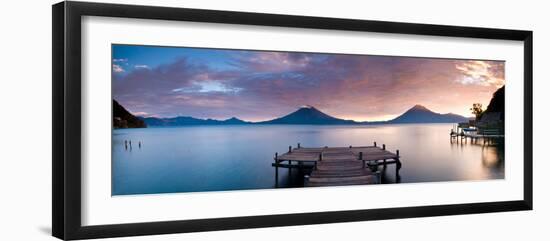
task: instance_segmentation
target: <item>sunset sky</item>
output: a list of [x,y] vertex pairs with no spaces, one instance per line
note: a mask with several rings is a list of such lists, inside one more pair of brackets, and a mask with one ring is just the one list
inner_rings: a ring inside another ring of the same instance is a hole
[[485,61],[358,55],[255,51],[192,48],[113,45],[112,73],[113,98],[135,115],[163,117],[188,116],[203,118],[225,119],[235,117],[249,121],[267,120],[283,116],[304,105],[311,105],[326,113],[339,118],[359,121],[386,120],[394,118],[416,104],[421,104],[435,112],[444,113],[450,112],[471,117],[470,108],[476,101],[486,107],[495,91],[504,84],[504,61]]

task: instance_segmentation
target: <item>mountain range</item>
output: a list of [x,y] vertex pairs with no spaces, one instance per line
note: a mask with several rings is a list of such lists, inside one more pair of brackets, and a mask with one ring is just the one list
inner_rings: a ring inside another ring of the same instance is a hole
[[177,126],[200,125],[234,125],[257,124],[296,124],[319,125],[353,125],[376,124],[422,123],[455,123],[468,121],[468,118],[451,113],[445,114],[436,113],[421,105],[416,105],[394,119],[386,121],[366,122],[360,122],[342,119],[331,116],[323,112],[312,106],[306,105],[291,113],[282,117],[266,121],[254,122],[248,122],[234,117],[225,120],[205,119],[201,119],[187,116],[183,116],[170,118],[144,117],[137,117],[142,120],[149,126]]
[[169,118],[145,117],[138,117],[150,126],[175,126],[198,125],[233,125],[250,124],[253,122],[247,122],[234,117],[224,120],[206,119],[202,119],[186,116],[181,116],[177,117]]

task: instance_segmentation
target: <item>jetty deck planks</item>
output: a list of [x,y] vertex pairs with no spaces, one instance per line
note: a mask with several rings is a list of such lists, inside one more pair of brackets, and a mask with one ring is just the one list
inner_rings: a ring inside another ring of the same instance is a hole
[[[385,144],[383,148],[375,146],[343,147],[305,148],[301,147],[293,148],[289,147],[289,152],[280,155],[276,155],[273,166],[277,167],[284,167],[293,168],[292,162],[309,162],[314,163],[314,167],[305,185],[312,187],[329,186],[375,184],[379,182],[378,176],[369,169],[369,166],[375,166],[396,163],[400,166],[399,153],[391,153],[385,149]],[[289,164],[280,164],[285,161]]]

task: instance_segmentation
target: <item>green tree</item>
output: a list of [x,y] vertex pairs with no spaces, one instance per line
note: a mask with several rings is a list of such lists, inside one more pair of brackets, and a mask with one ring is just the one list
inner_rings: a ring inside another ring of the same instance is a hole
[[472,109],[471,107],[470,109],[475,116],[476,116],[476,120],[479,120],[483,112],[482,105],[483,104],[477,103],[473,103]]

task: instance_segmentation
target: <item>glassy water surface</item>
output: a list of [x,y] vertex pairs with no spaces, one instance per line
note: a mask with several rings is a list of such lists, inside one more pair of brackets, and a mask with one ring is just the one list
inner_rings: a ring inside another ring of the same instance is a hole
[[[465,180],[480,180],[504,178],[504,144],[463,141],[450,141],[449,134],[452,124],[406,124],[402,125],[338,126],[294,125],[200,126],[113,130],[112,149],[112,195],[235,190],[275,188],[274,169],[271,165],[275,152],[283,153],[287,151],[289,145],[295,146],[300,142],[302,147],[343,146],[359,146],[372,145],[375,140],[379,145],[386,144],[388,150],[394,152],[399,149],[403,165],[399,173],[401,183]],[[303,174],[293,169],[290,178],[286,169],[279,170],[279,187],[297,187],[303,184]],[[383,174],[383,183],[395,183],[395,165],[389,165]],[[125,147],[125,141],[132,141],[132,146]]]

